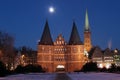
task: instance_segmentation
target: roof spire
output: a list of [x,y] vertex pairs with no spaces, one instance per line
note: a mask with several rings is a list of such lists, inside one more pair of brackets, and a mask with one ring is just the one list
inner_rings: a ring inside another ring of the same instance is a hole
[[90,29],[89,21],[88,16],[88,12],[86,8],[85,20],[85,31],[89,31]]
[[81,41],[80,38],[76,25],[74,21],[73,20],[73,25],[71,35],[69,41],[69,43],[67,44],[72,45],[79,45],[83,43]]
[[47,19],[45,25],[42,35],[41,39],[39,43],[39,44],[44,45],[53,45],[52,37],[51,36],[49,27],[48,22],[48,21]]

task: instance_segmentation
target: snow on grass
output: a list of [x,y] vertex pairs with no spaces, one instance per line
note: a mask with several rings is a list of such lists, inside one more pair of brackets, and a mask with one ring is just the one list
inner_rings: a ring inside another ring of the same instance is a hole
[[55,76],[55,74],[45,73],[32,73],[30,74],[23,74],[13,75],[3,78],[5,79],[0,79],[1,80],[54,80]]
[[67,75],[70,76],[72,80],[120,80],[120,74],[106,73],[71,73]]
[[[106,73],[66,73],[71,79],[72,80],[120,80],[120,74]],[[55,78],[57,74],[58,73],[33,73],[29,74],[25,74],[13,75],[5,77],[0,78],[0,80],[55,80]]]

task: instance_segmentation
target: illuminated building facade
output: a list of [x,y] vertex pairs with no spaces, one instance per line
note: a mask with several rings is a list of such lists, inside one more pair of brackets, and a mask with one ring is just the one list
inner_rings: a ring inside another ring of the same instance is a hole
[[114,53],[113,59],[116,66],[120,66],[120,50],[116,49],[115,48]]
[[[82,42],[79,35],[76,24],[75,23],[74,21],[73,24],[71,34],[68,42],[65,41],[62,35],[63,34],[58,35],[58,36],[54,42],[53,41],[51,36],[49,27],[48,22],[47,20],[44,28],[43,33],[40,40],[38,44],[37,63],[41,65],[47,72],[56,72],[58,70],[64,70],[66,72],[72,72],[76,70],[80,70],[85,63],[86,58],[84,54],[85,47],[87,51],[89,46],[89,51],[91,47],[91,41],[89,40],[92,40],[87,38],[90,38],[90,32],[89,28],[88,27],[90,26],[85,27],[85,43],[82,43]],[[85,46],[84,48],[84,44],[88,46],[87,47]],[[89,25],[89,23],[86,24]],[[87,19],[86,21],[88,21]],[[86,29],[87,27],[88,29]]]
[[97,62],[98,66],[98,67],[103,68],[104,67],[108,68],[112,65],[110,64],[114,64],[113,63],[117,64],[120,62],[116,60],[120,59],[118,58],[118,54],[116,51],[116,55],[114,52],[115,51],[113,51],[108,48],[103,51],[98,47],[96,47],[94,51],[92,56],[92,60],[93,62]]

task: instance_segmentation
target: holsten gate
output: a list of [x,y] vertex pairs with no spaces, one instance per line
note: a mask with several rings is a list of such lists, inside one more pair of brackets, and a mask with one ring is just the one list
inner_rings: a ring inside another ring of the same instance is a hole
[[65,41],[62,35],[63,34],[59,34],[55,41],[53,42],[50,32],[49,25],[48,26],[48,21],[46,21],[44,28],[43,33],[40,40],[38,44],[37,63],[41,65],[47,72],[55,72],[60,70],[64,70],[66,72],[72,72],[76,70],[80,70],[85,63],[87,58],[84,53],[86,49],[86,51],[89,51],[90,50],[92,46],[91,41],[91,32],[90,32],[88,16],[87,11],[86,12],[85,19],[85,23],[84,38],[84,42],[81,41],[75,22],[73,22],[73,25],[70,37],[68,42]]

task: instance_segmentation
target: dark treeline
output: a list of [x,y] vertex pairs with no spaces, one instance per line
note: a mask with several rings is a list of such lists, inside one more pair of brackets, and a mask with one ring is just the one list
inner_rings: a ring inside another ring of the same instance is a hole
[[104,67],[102,68],[98,68],[97,63],[93,62],[89,62],[87,63],[83,66],[81,70],[77,70],[74,72],[105,72],[116,73],[120,73],[120,67],[119,67],[114,64],[112,64],[112,66],[108,69]]
[[13,72],[16,73],[36,73],[45,72],[41,66],[39,65],[35,65],[29,64],[25,66],[19,65],[17,67]]
[[33,73],[41,73],[45,72],[41,66],[39,65],[37,65],[29,64],[25,66],[19,65],[15,68],[17,69],[12,70],[8,70],[3,62],[0,61],[0,77],[3,77],[9,75],[16,74],[20,74]]
[[[0,31],[0,76],[6,76],[11,74],[28,73],[40,72],[44,72],[44,71],[41,66],[36,64],[36,54],[37,52],[31,48],[25,46],[17,48],[14,47],[14,41],[15,41],[13,36],[8,33]],[[22,57],[24,55],[24,58]],[[22,60],[21,57],[23,58]],[[22,62],[23,60],[23,64]]]

